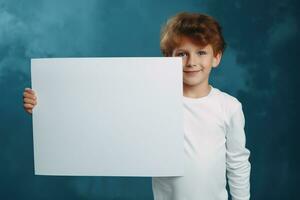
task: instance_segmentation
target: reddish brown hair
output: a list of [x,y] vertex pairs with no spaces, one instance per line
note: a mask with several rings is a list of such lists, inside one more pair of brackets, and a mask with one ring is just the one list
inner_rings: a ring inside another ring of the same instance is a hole
[[214,55],[224,52],[226,45],[222,33],[222,29],[218,22],[212,17],[204,14],[198,13],[193,13],[181,12],[174,16],[169,19],[166,24],[162,27],[160,41],[160,47],[161,51],[164,56],[171,56],[174,49],[179,46],[183,38],[191,39],[192,42],[203,47],[211,43],[214,51]]

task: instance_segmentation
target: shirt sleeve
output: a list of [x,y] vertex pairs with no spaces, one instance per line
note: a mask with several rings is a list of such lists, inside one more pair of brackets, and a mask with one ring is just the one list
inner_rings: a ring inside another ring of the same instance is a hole
[[251,166],[249,161],[250,151],[246,147],[246,138],[244,129],[245,121],[241,103],[239,103],[237,107],[233,113],[230,118],[228,129],[226,133],[226,165],[227,175],[231,197],[232,197],[232,200],[250,200],[250,172]]

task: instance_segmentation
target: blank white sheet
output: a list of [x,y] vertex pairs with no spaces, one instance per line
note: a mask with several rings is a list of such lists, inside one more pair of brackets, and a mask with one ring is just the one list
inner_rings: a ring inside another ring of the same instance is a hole
[[143,176],[147,177],[164,176],[182,176],[184,172],[183,120],[182,93],[182,58],[174,57],[115,57],[113,58],[53,58],[31,59],[31,67],[32,89],[36,91],[38,103],[33,111],[34,166],[36,175],[63,175],[86,176]]

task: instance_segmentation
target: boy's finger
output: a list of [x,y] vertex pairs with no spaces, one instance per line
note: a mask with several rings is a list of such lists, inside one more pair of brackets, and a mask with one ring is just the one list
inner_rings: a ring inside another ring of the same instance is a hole
[[28,98],[24,98],[24,102],[27,103],[34,105],[36,105],[36,101],[32,99]]
[[34,90],[33,90],[30,88],[25,88],[25,91],[31,93],[31,94],[35,94]]
[[32,114],[32,109],[26,109],[26,112],[30,114]]
[[32,109],[34,106],[32,104],[24,103],[24,108],[28,109]]
[[36,96],[33,94],[27,93],[29,92],[24,92],[23,95],[24,97],[32,99],[36,99]]

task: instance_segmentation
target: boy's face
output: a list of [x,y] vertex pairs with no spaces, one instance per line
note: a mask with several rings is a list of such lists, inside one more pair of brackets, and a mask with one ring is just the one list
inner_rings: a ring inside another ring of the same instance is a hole
[[203,47],[195,44],[190,40],[188,38],[184,38],[179,46],[173,50],[172,56],[182,57],[183,63],[183,83],[187,86],[196,86],[201,84],[209,80],[210,70],[211,72],[212,67],[217,67],[221,59],[221,52],[215,56],[212,47],[209,43],[207,46]]

